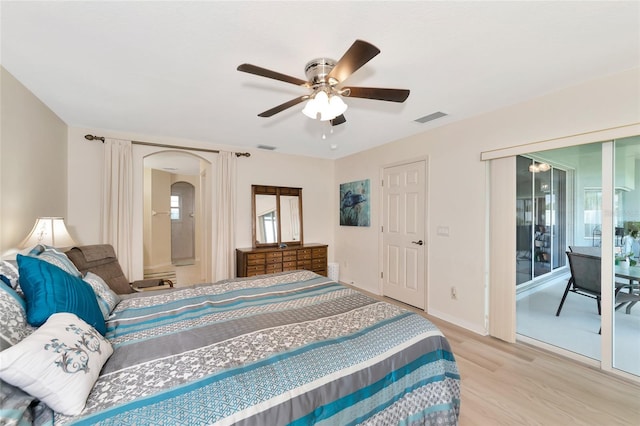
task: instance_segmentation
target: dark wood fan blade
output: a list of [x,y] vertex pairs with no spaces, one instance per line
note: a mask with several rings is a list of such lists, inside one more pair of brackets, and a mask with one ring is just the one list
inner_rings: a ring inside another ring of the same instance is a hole
[[300,103],[309,98],[308,94],[303,96],[299,97],[284,103],[273,108],[258,114],[259,117],[270,117],[282,111]]
[[236,69],[239,71],[278,80],[289,83],[294,84],[299,86],[310,87],[309,83],[307,81],[280,73],[264,68],[249,64],[242,64]]
[[331,120],[330,121],[332,126],[334,126],[342,124],[346,122],[346,119],[343,114],[340,115]]
[[342,89],[348,93],[343,94],[346,96],[359,98],[363,98],[396,102],[404,102],[408,97],[410,93],[410,90],[400,89],[380,88],[358,87],[350,87]]
[[337,63],[336,65],[328,75],[327,78],[336,80],[341,83],[353,73],[381,52],[378,48],[367,42],[360,40],[356,40]]

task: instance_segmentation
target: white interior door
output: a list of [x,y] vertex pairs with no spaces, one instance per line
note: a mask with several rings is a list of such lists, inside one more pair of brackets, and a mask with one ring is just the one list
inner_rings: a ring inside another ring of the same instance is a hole
[[426,172],[426,163],[424,160],[384,169],[383,178],[383,271],[382,275],[384,295],[422,309],[426,307],[425,253],[426,249],[425,226]]

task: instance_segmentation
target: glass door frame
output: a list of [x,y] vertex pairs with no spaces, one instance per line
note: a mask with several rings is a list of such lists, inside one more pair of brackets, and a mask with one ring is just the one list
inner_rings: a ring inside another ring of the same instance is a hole
[[[636,382],[640,382],[639,377],[613,367],[613,298],[614,258],[613,254],[614,232],[613,224],[614,166],[613,140],[640,135],[640,122],[629,125],[611,128],[486,151],[481,153],[481,161],[491,161],[488,185],[490,194],[489,239],[487,254],[487,262],[489,266],[488,295],[488,312],[490,316],[488,330],[490,335],[509,342],[516,342],[515,311],[515,230],[516,226],[515,214],[511,216],[501,213],[507,211],[514,212],[516,208],[515,197],[515,170],[516,156],[553,149],[593,143],[602,143],[603,205],[607,207],[602,218],[602,275],[603,279],[601,353],[601,360],[597,365],[600,369]],[[573,354],[558,351],[571,358]],[[584,357],[577,357],[581,361],[589,363]]]

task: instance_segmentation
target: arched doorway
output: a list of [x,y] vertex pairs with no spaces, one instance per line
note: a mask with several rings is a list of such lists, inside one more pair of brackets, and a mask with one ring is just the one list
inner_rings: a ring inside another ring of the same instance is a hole
[[211,163],[199,156],[188,152],[171,150],[153,153],[144,157],[143,256],[144,278],[169,278],[180,286],[206,282],[211,266],[210,246],[211,240],[207,236],[211,227],[211,216],[205,211],[205,207],[210,201],[210,186],[204,178]]

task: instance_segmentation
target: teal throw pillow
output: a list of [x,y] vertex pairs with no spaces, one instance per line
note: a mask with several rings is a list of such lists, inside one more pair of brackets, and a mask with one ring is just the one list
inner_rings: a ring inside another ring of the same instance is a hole
[[103,335],[106,333],[106,325],[93,289],[80,278],[74,276],[54,265],[34,257],[18,255],[17,258],[19,267],[20,283],[25,296],[27,308],[27,321],[34,326],[41,326],[54,313],[63,312],[74,313]]

